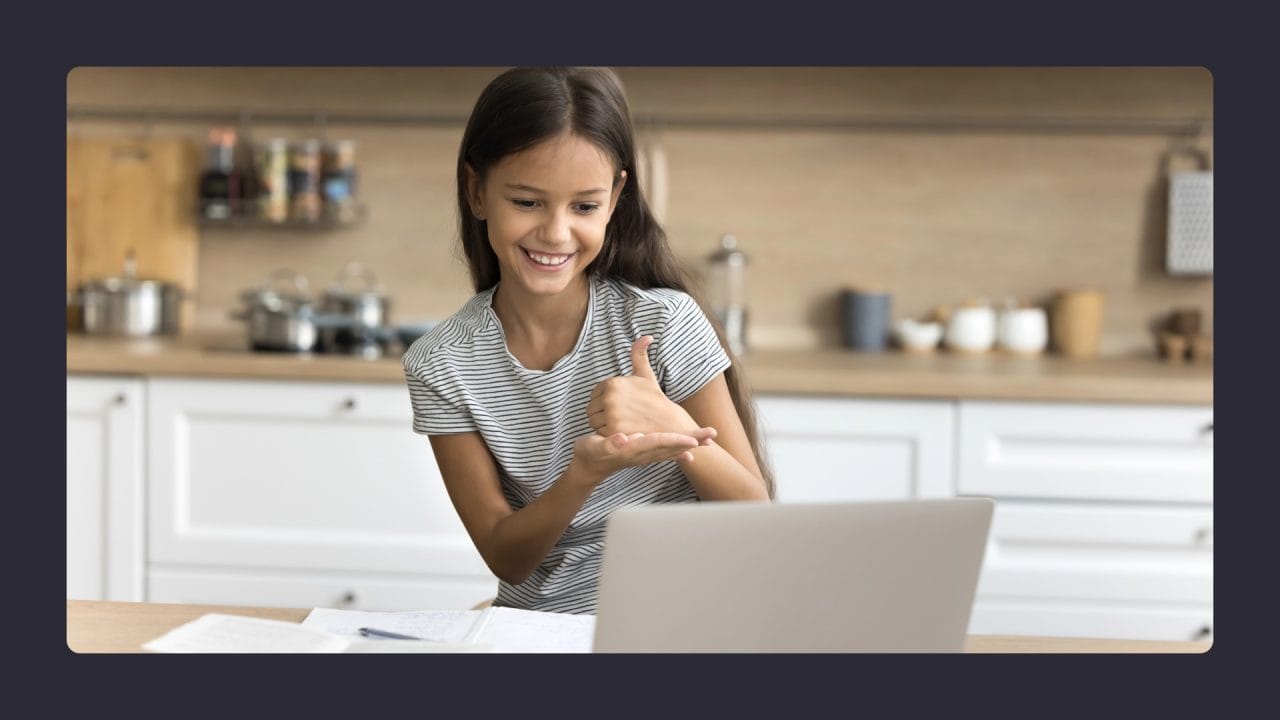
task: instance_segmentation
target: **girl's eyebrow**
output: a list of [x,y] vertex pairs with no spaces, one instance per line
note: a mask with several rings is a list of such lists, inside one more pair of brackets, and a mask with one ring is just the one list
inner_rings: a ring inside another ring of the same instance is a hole
[[[505,183],[504,187],[515,190],[541,194],[545,192],[541,189],[536,187],[517,183]],[[576,192],[575,196],[591,195],[603,193],[608,193],[607,189],[597,187]]]

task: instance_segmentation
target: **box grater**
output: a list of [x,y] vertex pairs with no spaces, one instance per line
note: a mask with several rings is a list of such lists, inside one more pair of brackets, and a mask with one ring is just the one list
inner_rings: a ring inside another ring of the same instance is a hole
[[1202,169],[1197,171],[1178,171],[1169,174],[1169,185],[1166,264],[1168,273],[1182,275],[1213,274],[1213,173],[1208,168],[1208,158],[1197,151]]

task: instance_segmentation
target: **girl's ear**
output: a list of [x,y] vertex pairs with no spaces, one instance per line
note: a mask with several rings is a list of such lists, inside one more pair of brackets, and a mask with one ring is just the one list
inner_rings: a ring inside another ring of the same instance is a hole
[[615,183],[610,202],[609,215],[611,217],[620,198],[620,196],[628,178],[625,170],[621,170],[619,174],[619,180]]
[[485,217],[482,196],[480,190],[480,182],[477,174],[469,164],[464,165],[466,180],[466,195],[472,212],[476,219],[484,221]]

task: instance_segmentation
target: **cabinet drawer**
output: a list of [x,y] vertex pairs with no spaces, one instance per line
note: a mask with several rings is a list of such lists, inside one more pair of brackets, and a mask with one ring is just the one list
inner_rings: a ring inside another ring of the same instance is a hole
[[997,501],[977,592],[978,596],[992,598],[1045,598],[1095,601],[1212,604],[1213,541],[1211,508],[1025,503]]
[[977,598],[971,616],[969,633],[983,635],[1033,635],[1038,636],[1171,641],[1197,641],[1212,640],[1213,616],[1211,607],[1143,604],[1077,603],[1061,601],[1038,601]]
[[1212,497],[1213,455],[1213,413],[1211,407],[979,402],[960,402],[957,487],[960,494],[1012,497],[1211,503]]
[[433,609],[467,609],[496,595],[496,580],[491,577],[459,576],[404,576],[364,574],[285,572],[276,573],[254,568],[210,569],[169,566],[154,568],[148,573],[148,601],[161,603],[214,604],[301,608],[323,607],[358,610],[391,611]]

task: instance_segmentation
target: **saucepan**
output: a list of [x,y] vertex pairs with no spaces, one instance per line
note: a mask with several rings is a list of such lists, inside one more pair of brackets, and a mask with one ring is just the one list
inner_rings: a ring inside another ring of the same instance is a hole
[[[352,327],[357,320],[346,314],[324,314],[316,311],[305,275],[286,269],[273,271],[265,285],[243,292],[240,298],[246,303],[246,307],[232,312],[230,317],[247,322],[250,346],[255,350],[294,352],[309,352],[315,349],[322,330]],[[284,288],[281,281],[288,281],[290,287]]]
[[125,259],[122,276],[100,278],[81,283],[67,301],[69,311],[74,308],[79,310],[78,319],[73,312],[71,327],[90,335],[127,336],[136,337],[158,335],[171,335],[179,333],[181,302],[188,298],[187,292],[175,283],[162,280],[137,277],[135,256],[130,250]]
[[349,262],[324,294],[320,309],[323,315],[343,315],[351,318],[351,322],[344,325],[326,327],[321,329],[319,341],[321,349],[327,352],[333,352],[362,354],[361,348],[376,349],[378,345],[385,345],[391,338],[377,330],[388,325],[390,300],[371,271],[360,262]]

